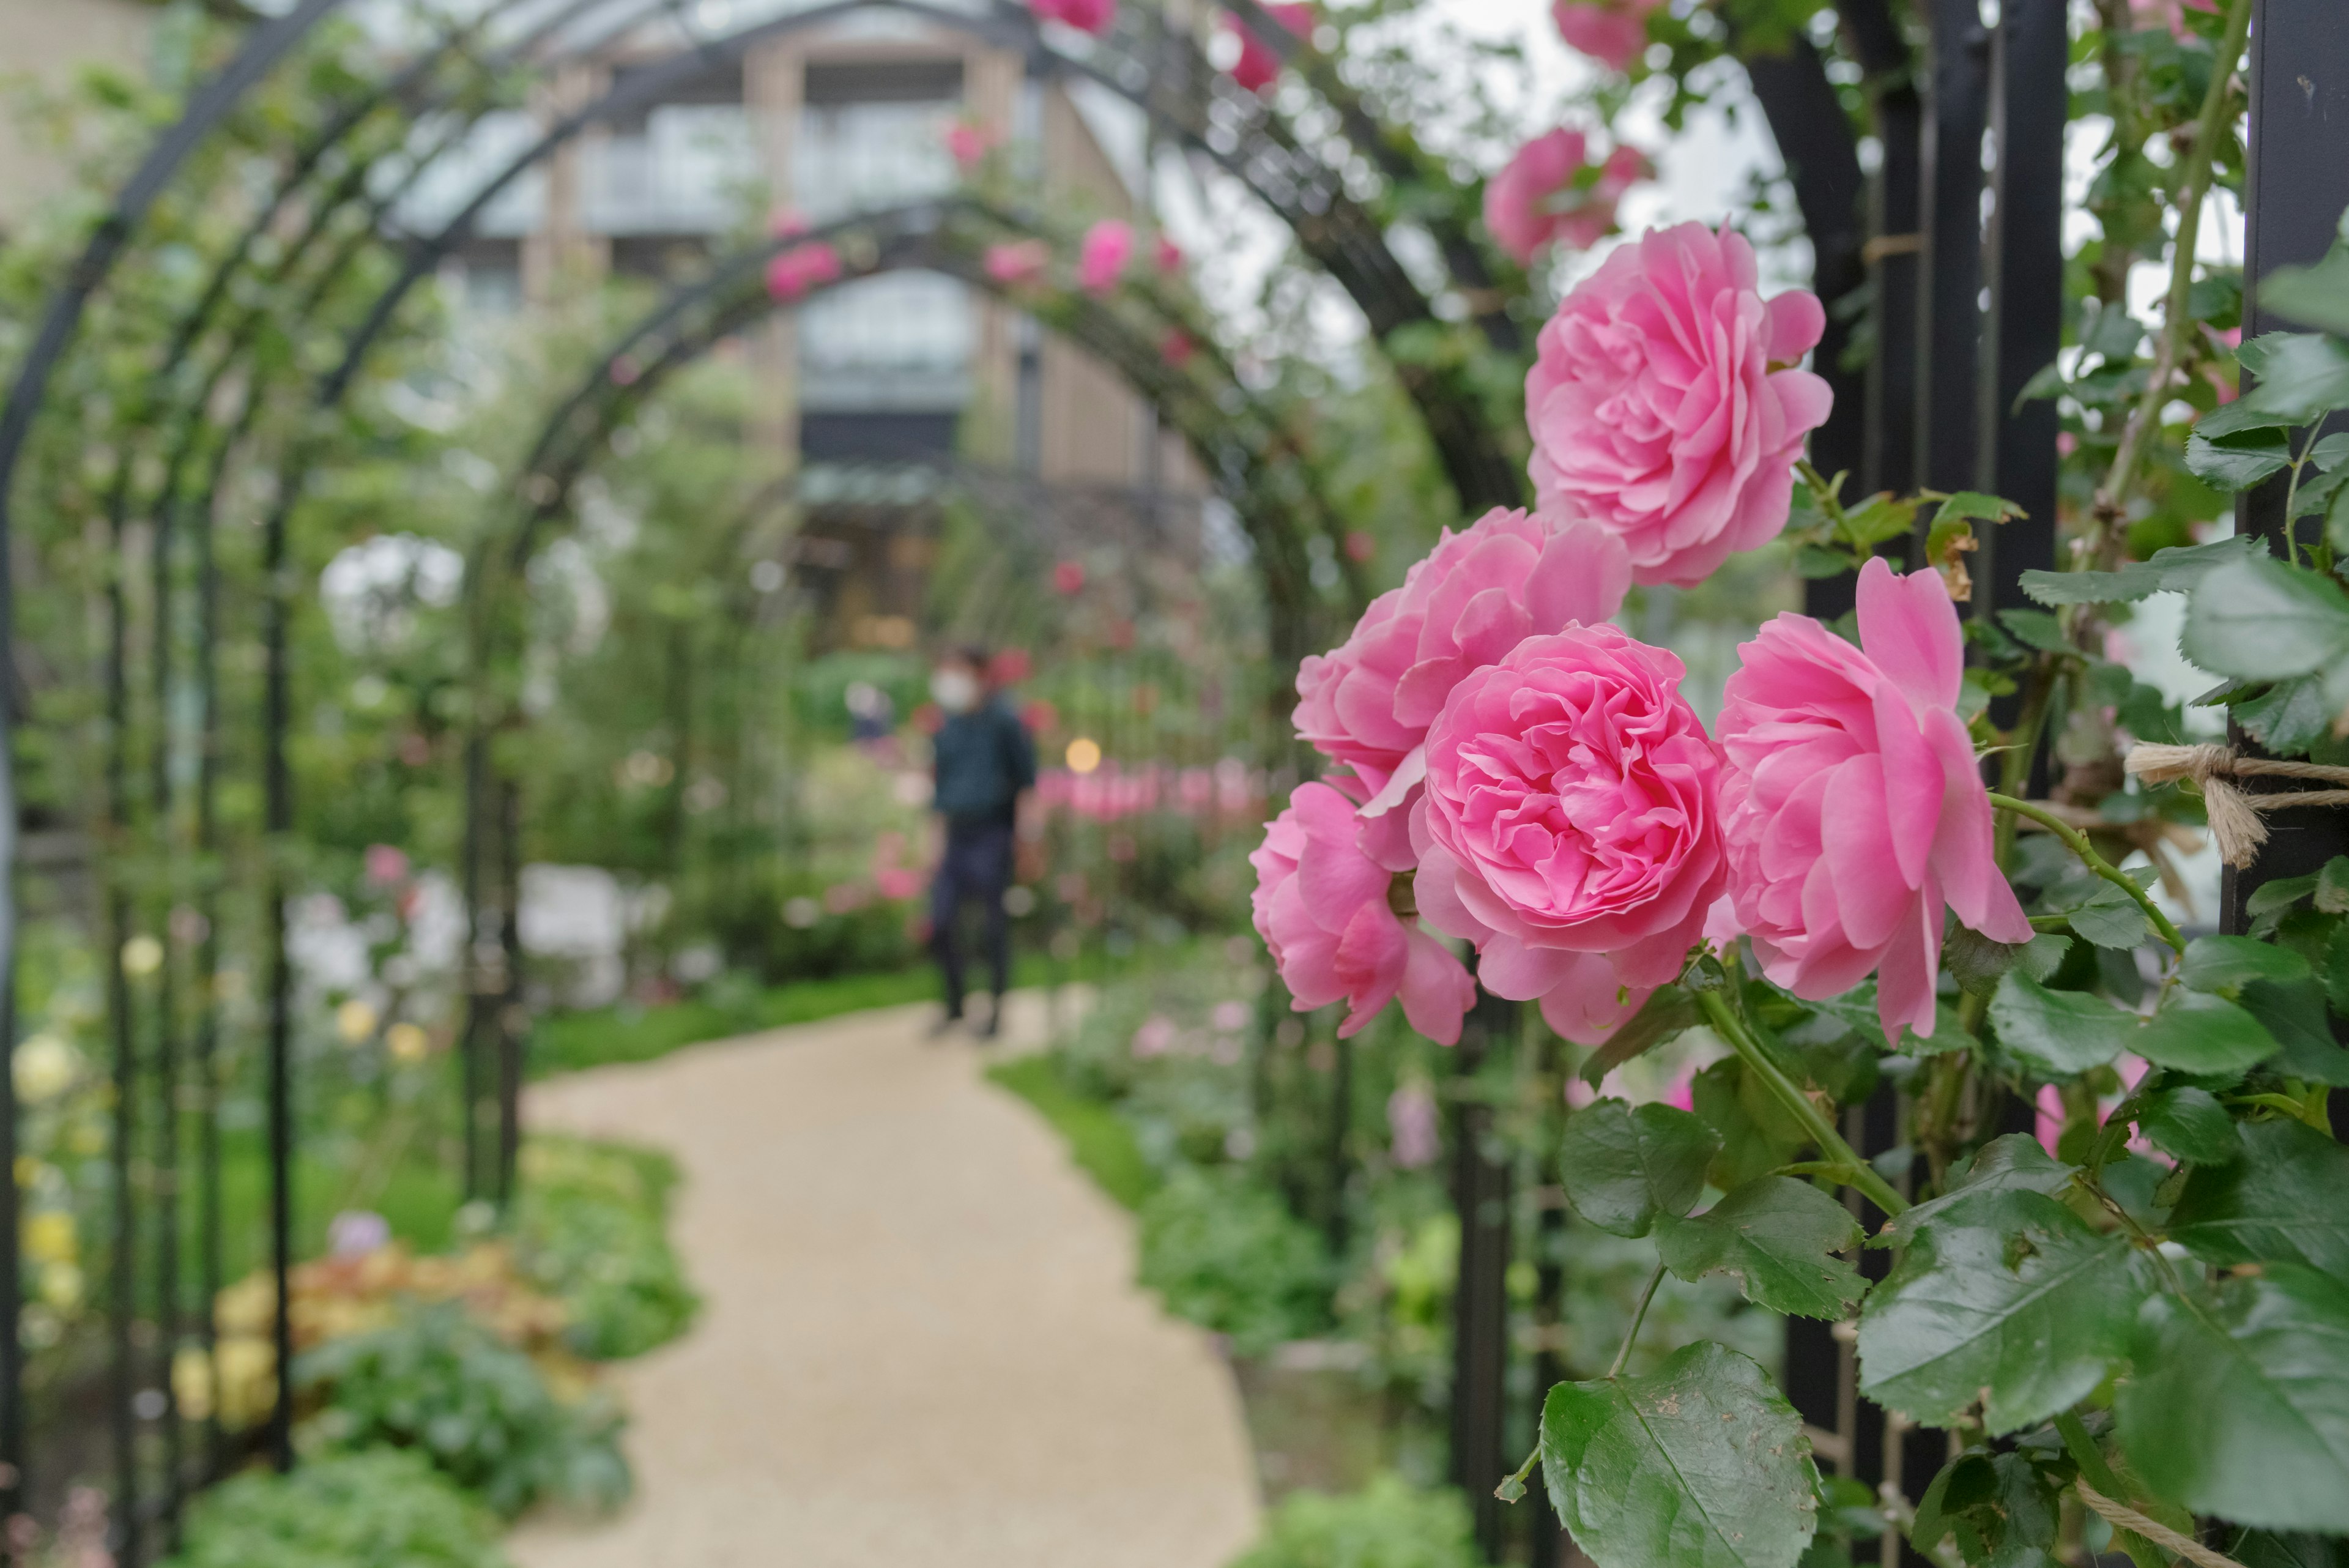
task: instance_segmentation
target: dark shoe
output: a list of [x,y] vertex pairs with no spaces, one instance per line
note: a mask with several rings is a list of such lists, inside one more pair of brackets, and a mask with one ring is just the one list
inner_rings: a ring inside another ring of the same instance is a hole
[[973,1032],[975,1038],[983,1043],[991,1041],[999,1035],[1003,1008],[999,998],[989,1012],[985,1023],[977,1026]]

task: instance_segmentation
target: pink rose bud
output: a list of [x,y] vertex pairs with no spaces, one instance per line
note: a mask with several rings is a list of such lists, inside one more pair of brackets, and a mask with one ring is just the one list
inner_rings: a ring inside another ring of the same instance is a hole
[[1816,296],[1797,289],[1763,299],[1753,249],[1742,236],[1688,223],[1623,244],[1568,296],[1538,337],[1537,359],[1526,382],[1527,416],[1535,450],[1530,470],[1543,512],[1588,522],[1622,538],[1639,583],[1692,585],[1712,573],[1729,555],[1766,545],[1781,532],[1789,513],[1794,472],[1807,432],[1826,421],[1833,398],[1824,379],[1792,366],[1821,338],[1826,316]]
[[1133,254],[1134,242],[1132,225],[1120,220],[1105,219],[1094,223],[1081,241],[1077,275],[1080,286],[1091,294],[1106,295],[1116,287]]
[[1029,0],[1030,13],[1040,19],[1054,20],[1097,36],[1107,34],[1114,21],[1117,9],[1116,0]]
[[1648,46],[1647,15],[1662,4],[1662,0],[1556,0],[1552,17],[1562,37],[1571,47],[1601,61],[1617,72],[1627,71]]
[[1577,190],[1576,176],[1588,162],[1587,140],[1579,131],[1560,128],[1526,142],[1485,188],[1483,217],[1496,243],[1521,264],[1529,265],[1544,247],[1557,241],[1586,250],[1613,230],[1616,204],[1629,186],[1648,172],[1647,160],[1634,149],[1619,146],[1605,161],[1599,179],[1587,190]]

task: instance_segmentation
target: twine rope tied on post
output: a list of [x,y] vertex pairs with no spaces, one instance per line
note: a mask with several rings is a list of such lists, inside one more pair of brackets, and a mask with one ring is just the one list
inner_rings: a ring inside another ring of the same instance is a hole
[[[2175,1553],[2201,1568],[2243,1568],[2242,1564],[2095,1490],[2084,1478],[2075,1483],[2081,1501],[2115,1528],[2131,1532],[2159,1547]],[[2167,747],[2162,750],[2190,750]]]
[[[2224,744],[2176,745],[2143,743],[2134,746],[2124,762],[2125,770],[2152,784],[2190,780],[2205,800],[2210,827],[2226,864],[2240,869],[2251,865],[2269,836],[2261,813],[2297,807],[2349,807],[2349,768],[2242,755]],[[2283,778],[2316,781],[2335,788],[2262,794],[2245,793],[2235,781],[2249,778]]]

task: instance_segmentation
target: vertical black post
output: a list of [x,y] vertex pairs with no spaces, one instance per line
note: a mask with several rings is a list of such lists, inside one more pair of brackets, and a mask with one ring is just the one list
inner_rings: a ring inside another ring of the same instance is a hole
[[197,1013],[191,1068],[197,1087],[201,1314],[198,1334],[212,1390],[205,1417],[203,1476],[208,1483],[225,1469],[226,1451],[219,1406],[217,1302],[224,1282],[224,1237],[219,1109],[221,1089],[218,1049],[219,901],[212,864],[218,843],[217,795],[222,750],[219,719],[219,615],[221,585],[216,553],[215,496],[205,497],[196,545],[197,598],[198,746],[194,841],[205,880],[196,904],[203,929],[196,961]]
[[[2349,201],[2349,28],[2337,0],[2255,0],[2250,44],[2251,108],[2246,210],[2244,337],[2302,327],[2270,313],[2261,305],[2259,281],[2280,266],[2313,264],[2337,237],[2336,224]],[[2349,812],[2318,809],[2268,813],[2269,839],[2252,867],[2223,872],[2221,896],[2224,929],[2245,929],[2244,901],[2266,881],[2313,872],[2334,856],[2349,852]],[[2280,542],[2286,529],[2283,483],[2272,480],[2238,499],[2237,531]],[[2239,732],[2232,743],[2247,748],[2249,740]]]
[[491,981],[483,959],[489,938],[484,915],[483,858],[488,812],[487,740],[478,732],[467,738],[464,754],[465,826],[463,830],[461,887],[467,923],[466,945],[460,970],[465,978],[465,1011],[457,1054],[459,1061],[463,1200],[471,1202],[482,1196],[481,1145],[481,1047]]
[[[1876,350],[1869,366],[1858,493],[1912,491],[1919,476],[1914,411],[1918,389],[1922,104],[1908,71],[1908,55],[1896,28],[1877,6],[1874,14],[1857,9],[1846,23],[1872,75],[1885,78],[1873,92],[1882,159],[1871,189],[1870,238],[1865,254],[1871,276]],[[1873,26],[1864,30],[1858,23],[1864,16]]]
[[100,846],[114,863],[99,867],[104,903],[102,931],[114,1096],[109,1158],[113,1187],[111,1204],[109,1416],[115,1480],[111,1540],[118,1560],[135,1566],[141,1560],[141,1514],[135,1402],[138,1383],[136,1335],[138,1236],[135,1168],[138,1098],[137,1027],[126,960],[132,924],[129,894],[121,879],[129,836],[129,630],[122,529],[112,528],[105,600],[109,636],[104,667],[106,742]]
[[[2029,605],[2019,586],[2022,572],[2055,566],[2059,416],[2052,398],[2017,404],[2024,386],[2055,358],[2061,345],[2063,302],[2063,156],[2068,98],[2066,77],[2069,45],[2065,0],[2005,0],[1992,49],[1991,121],[1996,150],[1992,185],[1994,198],[1985,259],[1991,305],[1980,415],[1982,460],[1977,484],[2021,505],[2028,516],[1981,531],[1974,607],[1977,615]],[[2012,713],[1999,712],[1998,722],[2012,723]]]
[[1451,1478],[1473,1508],[1480,1556],[1488,1562],[1499,1559],[1504,1521],[1494,1490],[1514,1466],[1504,1457],[1505,1391],[1507,1365],[1507,1302],[1506,1283],[1511,1226],[1511,1169],[1486,1148],[1495,1118],[1475,1077],[1495,1045],[1515,1037],[1519,1005],[1480,992],[1457,1049],[1454,1129],[1454,1200],[1462,1237],[1454,1314],[1454,1371],[1451,1416]]
[[281,1473],[293,1468],[293,1348],[290,1275],[293,1268],[294,1200],[292,1041],[293,979],[285,907],[291,891],[286,861],[294,822],[293,784],[287,747],[291,716],[289,623],[293,609],[287,548],[291,492],[272,509],[264,534],[264,750],[265,846],[264,936],[269,961],[265,1051],[267,1147],[270,1173],[270,1233],[274,1305],[273,1327],[276,1392],[267,1428],[267,1453]]
[[498,1127],[496,1201],[502,1211],[512,1203],[521,1136],[520,1106],[526,1028],[522,992],[522,951],[519,928],[521,852],[521,795],[518,784],[502,778],[496,786],[500,807],[497,834],[500,853],[502,987],[493,1035],[498,1046]]
[[[1536,1345],[1530,1400],[1531,1429],[1537,1443],[1542,1412],[1548,1390],[1568,1376],[1561,1353],[1566,1279],[1567,1199],[1552,1165],[1562,1109],[1563,1053],[1557,1036],[1544,1029],[1536,1074],[1537,1092],[1546,1109],[1541,1120],[1545,1134],[1533,1165],[1536,1210],[1533,1246],[1536,1278],[1534,1321]],[[1553,1509],[1547,1487],[1536,1477],[1528,1489],[1533,1528],[1529,1568],[1559,1568],[1568,1542],[1565,1528]]]
[[[179,915],[181,883],[173,877],[160,898],[159,933],[165,942],[165,961],[158,975],[156,1094],[159,1115],[156,1147],[158,1386],[161,1395],[163,1550],[167,1554],[179,1550],[184,1487],[184,1446],[173,1369],[185,1328],[181,1310],[181,1207],[182,1124],[180,996],[177,983],[184,936]],[[176,502],[167,502],[158,515],[152,551],[150,685],[155,730],[150,758],[150,816],[154,846],[177,863],[171,765],[174,757],[171,691],[175,627],[174,552]]]
[[1982,328],[1982,145],[1987,113],[1989,36],[1981,21],[1978,0],[1930,0],[1931,47],[1920,159],[1921,181],[1918,333],[1922,359],[1913,412],[1920,481],[1926,487],[1954,492],[1977,483],[1978,377]]

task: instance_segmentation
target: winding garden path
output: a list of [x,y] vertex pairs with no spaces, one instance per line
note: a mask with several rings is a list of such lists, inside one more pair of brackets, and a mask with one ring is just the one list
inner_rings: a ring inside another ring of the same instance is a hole
[[[1253,1536],[1258,1501],[1234,1383],[1201,1333],[1170,1320],[1133,1282],[1132,1223],[1071,1166],[1055,1135],[1016,1100],[989,1085],[968,1041],[926,1042],[925,1009],[902,1007],[696,1048],[646,1065],[603,1069],[533,1089],[530,1125],[652,1144],[673,1152],[684,1171],[674,1234],[706,1306],[692,1334],[615,1374],[633,1417],[627,1448],[637,1472],[637,1498],[615,1521],[531,1523],[510,1544],[520,1568],[1218,1568]],[[1041,999],[1015,998],[1012,1043],[1042,1035]]]

